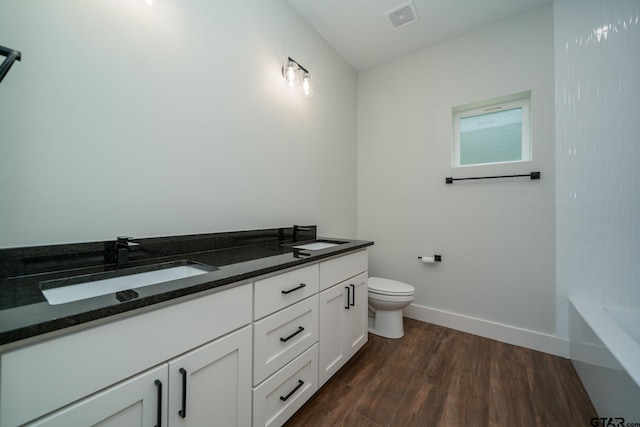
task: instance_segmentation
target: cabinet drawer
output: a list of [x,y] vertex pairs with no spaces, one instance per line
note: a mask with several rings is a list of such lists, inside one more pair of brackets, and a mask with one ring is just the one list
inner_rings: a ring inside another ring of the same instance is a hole
[[343,256],[327,261],[320,263],[320,290],[326,289],[336,284],[363,272],[368,270],[368,251],[364,250],[349,255]]
[[246,284],[198,298],[63,336],[7,352],[0,356],[0,426],[18,425],[43,415],[181,354],[187,349],[194,348],[251,322],[251,284]]
[[253,426],[280,426],[312,396],[318,390],[318,344],[316,344],[298,357],[259,386],[253,389]]
[[257,320],[283,308],[293,304],[317,293],[319,289],[318,285],[319,281],[319,265],[313,265],[254,282],[254,319]]
[[254,323],[254,385],[257,385],[292,359],[318,341],[318,294]]

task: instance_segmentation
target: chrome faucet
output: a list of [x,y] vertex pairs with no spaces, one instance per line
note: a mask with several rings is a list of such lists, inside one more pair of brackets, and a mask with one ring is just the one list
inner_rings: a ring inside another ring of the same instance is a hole
[[131,247],[139,246],[139,243],[131,242],[132,237],[124,236],[118,236],[116,243],[116,263],[117,267],[123,267],[128,264],[129,256],[129,251]]

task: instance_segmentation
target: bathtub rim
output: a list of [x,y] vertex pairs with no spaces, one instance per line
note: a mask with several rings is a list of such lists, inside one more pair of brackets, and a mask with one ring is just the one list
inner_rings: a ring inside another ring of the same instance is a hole
[[[569,300],[578,313],[589,326],[635,383],[640,388],[640,363],[637,362],[640,357],[640,344],[633,340],[609,314],[605,309],[605,307],[612,310],[624,310],[620,308],[585,301],[570,297]],[[625,349],[628,351],[621,351]]]

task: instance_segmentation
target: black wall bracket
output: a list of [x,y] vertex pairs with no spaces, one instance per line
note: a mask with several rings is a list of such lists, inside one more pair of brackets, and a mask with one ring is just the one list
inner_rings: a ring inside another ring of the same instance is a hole
[[1,83],[5,76],[8,72],[15,61],[21,61],[21,52],[2,46],[0,46],[0,55],[6,57],[0,64],[0,81]]

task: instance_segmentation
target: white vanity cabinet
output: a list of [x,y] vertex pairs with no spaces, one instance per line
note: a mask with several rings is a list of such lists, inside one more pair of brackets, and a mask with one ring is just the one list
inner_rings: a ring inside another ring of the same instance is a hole
[[[368,327],[367,320],[368,308],[366,251],[333,260],[321,264],[321,278],[323,271],[328,272],[324,277],[330,276],[331,280],[346,279],[320,292],[320,311],[319,382],[321,386],[343,366],[368,340]],[[336,266],[340,269],[341,274],[335,274]]]
[[283,423],[313,395],[318,388],[318,314],[319,264],[315,264],[283,273],[254,282],[254,319],[253,426],[278,426]]
[[[53,426],[57,415],[65,419],[64,411],[77,405],[71,416],[80,417],[86,413],[92,417],[101,411],[108,416],[119,407],[114,402],[120,399],[129,402],[128,414],[117,415],[135,418],[131,405],[140,405],[144,418],[131,424],[117,418],[119,426],[136,425],[157,426],[157,417],[148,418],[147,414],[156,412],[158,405],[156,379],[162,382],[164,392],[175,393],[175,377],[171,378],[171,388],[162,379],[174,374],[171,363],[182,360],[191,375],[206,371],[186,383],[195,390],[188,394],[195,415],[201,405],[214,406],[209,402],[200,402],[219,398],[213,395],[201,396],[194,392],[202,388],[201,379],[210,380],[211,394],[220,389],[223,382],[227,394],[236,387],[244,392],[237,397],[242,404],[237,425],[249,425],[251,354],[251,317],[252,295],[251,284],[245,284],[175,304],[5,352],[0,357],[0,426],[13,427],[49,416]],[[167,371],[161,377],[137,378],[142,373],[160,367]],[[91,418],[73,418],[67,426],[92,425]],[[175,403],[170,398],[163,406],[164,410]],[[169,413],[170,417],[162,425],[171,425],[173,414]],[[213,377],[224,372],[219,380]],[[197,365],[208,366],[203,371]],[[229,359],[236,359],[230,365]]]
[[368,258],[367,249],[341,256],[299,269],[254,282],[254,357],[253,426],[280,426],[316,392],[368,339],[367,316],[367,280]]
[[43,427],[99,426],[104,427],[200,426],[208,425],[213,421],[220,426],[249,426],[251,422],[251,395],[250,372],[245,368],[251,364],[251,327],[247,326],[161,365],[106,389],[28,425]]
[[157,308],[151,307],[134,316],[124,316],[112,321],[97,322],[95,326],[8,350],[0,354],[0,427],[14,427],[24,425],[78,427],[91,425],[126,427],[179,427],[210,425],[233,426],[280,426],[304,404],[367,340],[367,253],[366,249],[258,278],[254,282],[225,287]]

